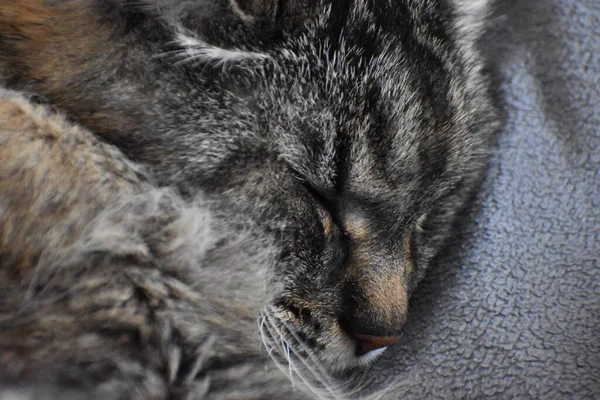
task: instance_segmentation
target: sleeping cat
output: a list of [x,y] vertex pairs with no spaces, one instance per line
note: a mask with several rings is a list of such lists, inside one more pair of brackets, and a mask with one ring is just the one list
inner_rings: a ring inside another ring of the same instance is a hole
[[323,1],[299,0],[4,0],[0,6],[0,64],[9,89],[0,93],[0,370],[7,389],[35,398],[241,399],[302,398],[271,365],[277,365],[313,398],[347,398],[359,388],[347,378],[400,338],[410,296],[482,177],[491,134],[500,126],[476,44],[487,10],[486,1],[364,0]]

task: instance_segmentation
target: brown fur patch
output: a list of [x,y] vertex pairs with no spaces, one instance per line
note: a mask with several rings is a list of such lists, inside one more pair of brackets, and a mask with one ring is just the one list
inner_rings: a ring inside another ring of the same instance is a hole
[[333,232],[333,222],[330,216],[328,215],[324,215],[322,218],[323,222],[324,232],[326,236],[330,236]]
[[[107,83],[97,78],[100,73],[106,76],[117,69],[123,53],[122,46],[118,45],[113,26],[109,22],[100,20],[97,11],[91,8],[91,3],[80,0],[64,0],[49,6],[44,0],[3,0],[0,4],[0,50],[3,54],[2,61],[7,67],[6,72],[9,76],[33,85],[28,88],[51,99],[54,104],[70,116],[101,135],[107,130],[125,132],[130,125],[126,118],[120,118],[120,109],[116,108],[109,112],[102,105],[100,90],[87,86],[91,82],[104,88]],[[92,91],[96,91],[96,97],[90,95]]]
[[[51,75],[68,76],[78,66],[82,67],[89,55],[107,49],[110,43],[107,29],[97,22],[81,0],[66,0],[50,6],[43,0],[4,0],[0,6],[0,33],[16,52],[10,56],[15,62],[19,62],[28,69],[32,79],[48,79]],[[55,67],[69,65],[73,66],[67,71],[58,71]],[[65,59],[72,62],[65,64]]]
[[358,217],[350,217],[345,220],[344,225],[345,230],[348,235],[352,241],[357,242],[362,242],[366,241],[369,237],[369,232],[367,224],[364,220]]
[[83,228],[112,198],[120,193],[134,192],[138,185],[134,171],[129,170],[125,159],[119,160],[117,154],[108,146],[101,143],[88,132],[68,123],[60,116],[49,112],[46,108],[33,106],[24,98],[7,92],[0,91],[0,245],[3,267],[13,267],[13,272],[19,273],[36,264],[46,248],[65,246],[77,239]]
[[353,282],[359,293],[359,304],[360,312],[364,315],[368,315],[380,329],[385,329],[387,333],[396,332],[404,325],[408,304],[408,297],[405,287],[404,275],[401,267],[390,257],[373,252],[367,242],[352,242],[351,252],[348,267],[342,279],[345,282]]
[[45,21],[53,14],[43,0],[4,0],[0,6],[0,21],[3,25],[3,31],[11,34],[11,29],[13,34],[21,34],[24,28],[33,33],[35,29],[43,26]]
[[369,302],[369,306],[379,314],[379,319],[385,321],[388,326],[393,329],[394,327],[399,328],[404,322],[408,304],[408,298],[404,286],[403,278],[397,274],[386,274],[375,280],[372,276],[370,280],[363,281],[364,289]]

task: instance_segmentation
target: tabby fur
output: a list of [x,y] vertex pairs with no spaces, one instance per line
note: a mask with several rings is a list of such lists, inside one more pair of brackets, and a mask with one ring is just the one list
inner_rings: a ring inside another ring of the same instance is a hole
[[356,334],[385,337],[401,335],[409,299],[430,262],[452,231],[452,225],[481,180],[491,139],[499,120],[476,43],[488,10],[487,1],[407,0],[282,1],[242,0],[5,0],[0,6],[0,64],[7,82],[0,98],[0,363],[6,383],[36,399],[58,390],[92,398],[158,398],[257,399],[302,397],[273,366],[277,365],[314,398],[349,398],[363,383],[347,378],[382,352],[358,353]]

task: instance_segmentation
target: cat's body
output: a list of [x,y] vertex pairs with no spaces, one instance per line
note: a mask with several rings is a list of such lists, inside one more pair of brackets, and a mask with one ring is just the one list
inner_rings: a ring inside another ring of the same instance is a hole
[[114,398],[121,394],[149,398],[283,398],[289,390],[258,349],[259,335],[268,353],[320,397],[345,396],[352,387],[337,387],[333,375],[371,361],[381,347],[394,341],[402,330],[409,297],[481,177],[491,134],[499,126],[472,34],[485,9],[485,1],[470,3],[471,11],[443,1],[347,1],[325,4],[306,2],[206,1],[28,0],[12,0],[0,5],[0,59],[10,87],[36,93],[88,130],[72,127],[12,92],[3,92],[0,151],[12,156],[0,159],[2,289],[1,361],[8,380],[39,385],[57,384]]

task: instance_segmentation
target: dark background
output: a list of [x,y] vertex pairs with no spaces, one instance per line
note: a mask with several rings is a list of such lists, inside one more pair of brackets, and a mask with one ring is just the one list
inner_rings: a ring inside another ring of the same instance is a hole
[[600,399],[600,0],[506,0],[499,3],[491,34],[483,44],[501,88],[507,116],[506,128],[498,137],[487,178],[473,208],[463,220],[462,233],[433,267],[412,301],[409,319],[401,343],[388,350],[384,362],[369,372],[377,387],[391,380],[396,384],[385,399],[479,398]]

